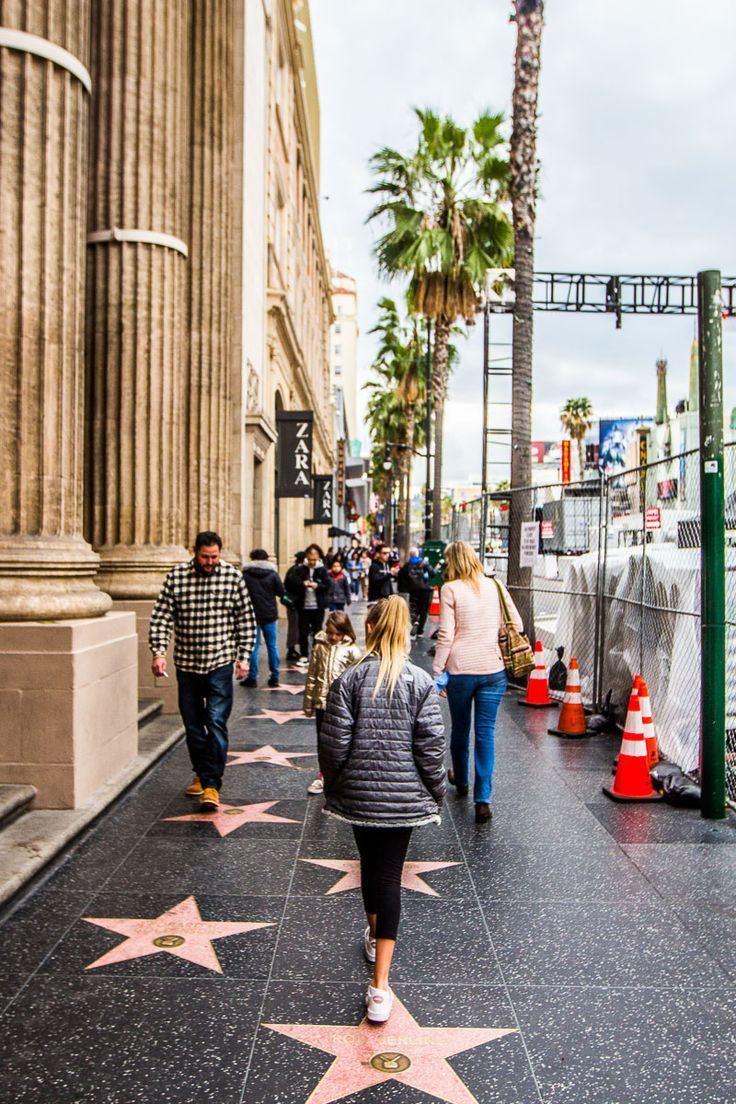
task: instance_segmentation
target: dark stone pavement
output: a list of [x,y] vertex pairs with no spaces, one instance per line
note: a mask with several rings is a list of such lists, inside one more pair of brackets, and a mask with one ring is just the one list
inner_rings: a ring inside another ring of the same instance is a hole
[[[653,1104],[727,1104],[736,1092],[736,829],[663,805],[614,806],[600,791],[618,747],[610,737],[564,742],[546,734],[551,712],[521,710],[510,692],[499,717],[493,823],[476,827],[471,803],[450,795],[441,827],[416,830],[409,861],[452,864],[419,874],[427,891],[405,890],[402,926],[392,978],[397,996],[416,1024],[393,1034],[359,1027],[368,972],[361,953],[362,915],[358,888],[329,893],[344,873],[303,860],[355,860],[351,829],[320,814],[321,799],[305,795],[317,758],[293,758],[291,767],[260,762],[229,767],[223,790],[222,837],[212,822],[166,820],[198,811],[181,792],[191,773],[181,744],[89,831],[44,882],[19,902],[0,928],[0,1002],[2,1021],[0,1100],[68,1104],[185,1104],[199,1100],[233,1104],[417,1104],[439,1100],[455,1104]],[[305,719],[246,719],[266,709],[282,714],[300,709],[299,695],[237,688],[230,748],[315,753],[314,725]],[[152,921],[194,897],[200,920],[186,928],[168,917],[142,928],[135,921]],[[456,1028],[511,1029],[501,1036],[453,1049]],[[403,1074],[376,1076],[397,1057],[410,1065]],[[295,1036],[321,1027],[323,1048]],[[304,672],[288,671],[283,681],[302,684]],[[251,930],[221,934],[227,923]],[[424,664],[425,640],[414,649]],[[430,1050],[415,1049],[420,1035]]]

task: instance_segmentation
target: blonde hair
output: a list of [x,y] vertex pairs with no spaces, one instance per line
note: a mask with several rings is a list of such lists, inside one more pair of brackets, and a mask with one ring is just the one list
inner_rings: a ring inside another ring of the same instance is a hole
[[455,581],[461,581],[469,583],[476,592],[480,591],[479,581],[484,575],[483,567],[479,558],[475,551],[469,543],[462,541],[457,541],[449,544],[446,548],[444,553],[446,565],[445,576],[448,582]]
[[361,662],[374,654],[380,659],[377,681],[373,693],[374,698],[385,680],[388,690],[388,696],[391,696],[405,664],[410,650],[409,617],[407,602],[396,594],[388,598],[378,601],[369,611],[366,617],[366,649]]

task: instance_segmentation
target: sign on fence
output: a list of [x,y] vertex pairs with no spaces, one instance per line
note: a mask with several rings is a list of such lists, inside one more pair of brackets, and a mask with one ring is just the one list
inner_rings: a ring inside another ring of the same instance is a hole
[[657,530],[661,529],[661,512],[659,507],[650,507],[646,509],[645,516],[645,527],[647,531]]
[[540,526],[538,522],[523,522],[521,525],[520,554],[519,563],[520,567],[533,567],[536,561],[538,551]]
[[553,539],[554,535],[554,523],[551,521],[541,521],[541,535],[542,539]]

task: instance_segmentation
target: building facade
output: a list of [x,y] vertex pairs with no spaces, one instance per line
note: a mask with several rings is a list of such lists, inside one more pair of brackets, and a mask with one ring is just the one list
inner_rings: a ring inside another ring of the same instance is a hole
[[[146,644],[149,614],[166,570],[187,557],[197,531],[215,528],[224,538],[226,556],[238,563],[255,546],[264,546],[284,565],[294,550],[326,536],[326,526],[312,526],[311,475],[334,470],[334,448],[328,346],[332,295],[319,222],[319,106],[307,0],[24,0],[0,0],[0,185],[4,197],[0,217],[0,437],[4,466],[0,511],[0,781],[36,784],[43,807],[81,805],[137,755],[137,697],[162,697],[169,712],[176,709],[174,680],[156,686]],[[295,412],[309,419],[312,443],[298,497],[278,497],[280,415]]]

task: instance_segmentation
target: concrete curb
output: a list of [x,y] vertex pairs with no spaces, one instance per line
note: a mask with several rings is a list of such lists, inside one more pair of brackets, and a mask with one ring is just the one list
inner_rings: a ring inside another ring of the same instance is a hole
[[97,790],[91,801],[81,808],[73,810],[41,810],[28,812],[12,823],[0,833],[0,906],[5,904],[134,783],[144,775],[183,735],[184,729],[178,716],[162,716],[147,724],[141,731],[139,738],[139,754],[118,776]]

